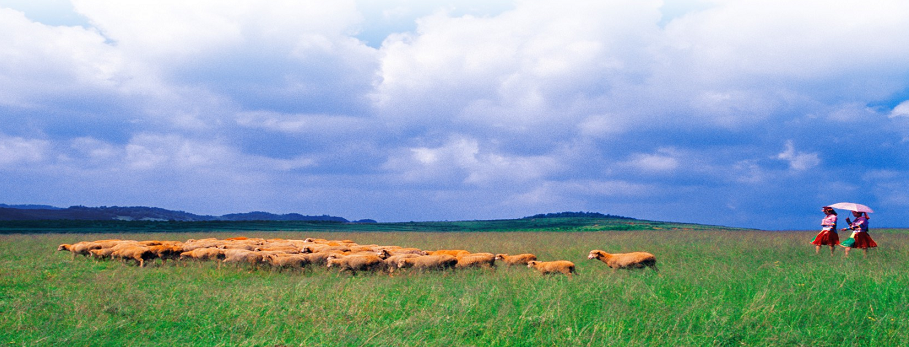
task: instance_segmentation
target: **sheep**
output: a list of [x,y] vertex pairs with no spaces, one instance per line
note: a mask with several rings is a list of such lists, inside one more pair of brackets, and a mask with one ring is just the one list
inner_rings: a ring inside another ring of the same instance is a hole
[[75,259],[76,255],[89,256],[92,249],[98,249],[103,248],[103,245],[100,243],[92,241],[84,241],[73,244],[62,244],[58,247],[58,251],[67,250],[71,252],[73,261]]
[[561,273],[566,274],[570,279],[572,276],[572,274],[577,274],[574,263],[569,261],[561,260],[555,261],[543,262],[534,260],[527,263],[528,268],[533,268],[539,271],[543,275],[554,273]]
[[312,264],[323,265],[327,265],[329,257],[335,253],[327,252],[318,252],[316,253],[307,253],[303,254],[308,261]]
[[346,246],[330,246],[322,244],[315,244],[313,245],[309,245],[301,248],[301,253],[309,253],[330,252],[332,251],[349,252],[350,248]]
[[472,253],[457,257],[457,262],[456,267],[459,268],[481,267],[490,268],[495,268],[495,255],[491,253]]
[[407,254],[418,255],[428,255],[428,252],[425,251],[418,248],[407,248],[395,246],[384,246],[377,250],[380,252],[384,252],[390,256]]
[[357,271],[376,270],[384,266],[384,261],[376,255],[362,255],[340,256],[332,255],[327,258],[327,268],[336,267],[343,271],[349,271],[355,275]]
[[118,250],[114,248],[99,248],[97,249],[93,249],[89,251],[91,256],[97,260],[100,259],[109,259],[114,251]]
[[158,256],[148,248],[150,247],[138,246],[132,246],[130,247],[124,247],[116,250],[111,253],[111,258],[118,258],[124,261],[135,260],[139,267],[144,267],[146,261],[154,259]]
[[301,253],[300,248],[293,246],[267,246],[265,247],[260,247],[254,250],[261,251],[275,251],[282,252],[288,254],[296,254]]
[[605,263],[612,269],[639,268],[649,267],[657,272],[656,259],[653,254],[645,252],[636,252],[612,254],[599,250],[591,250],[588,256],[588,259],[598,259]]
[[383,258],[384,259],[385,267],[388,272],[393,272],[397,268],[398,260],[406,258],[413,258],[418,257],[421,255],[413,254],[397,254],[399,255],[394,255]]
[[216,248],[198,248],[190,251],[182,252],[179,257],[181,259],[193,259],[198,261],[207,260],[219,260],[225,258],[224,251],[220,249]]
[[266,256],[267,261],[275,268],[282,270],[286,268],[303,268],[310,263],[309,259],[307,255],[301,254],[271,254]]
[[524,254],[511,255],[505,254],[496,254],[495,259],[503,261],[506,265],[526,265],[530,261],[537,260],[537,257],[533,254],[526,253]]
[[241,263],[248,263],[254,266],[257,270],[260,264],[265,262],[263,254],[255,251],[251,251],[243,249],[225,249],[224,252],[225,257],[220,263],[237,263],[238,265]]
[[451,255],[455,257],[458,257],[466,254],[470,254],[470,252],[466,250],[438,250],[434,251],[428,252],[428,255],[439,255],[446,254]]
[[217,248],[222,245],[226,244],[226,241],[214,239],[215,238],[209,238],[207,239],[195,240],[191,239],[186,241],[183,245],[184,251],[191,251],[195,249],[206,248]]
[[182,248],[178,246],[173,246],[165,243],[158,245],[150,246],[148,247],[151,252],[155,253],[156,257],[162,260],[162,264],[169,260],[175,260],[179,258],[182,252]]
[[412,268],[420,270],[441,270],[455,267],[459,261],[454,256],[447,254],[442,254],[440,255],[428,255],[409,258],[402,258],[397,261],[397,268]]

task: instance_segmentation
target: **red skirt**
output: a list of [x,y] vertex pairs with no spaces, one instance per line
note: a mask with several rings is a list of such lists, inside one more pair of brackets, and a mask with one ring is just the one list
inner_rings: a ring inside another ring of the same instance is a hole
[[856,233],[854,237],[855,241],[853,248],[868,248],[877,247],[876,242],[869,236],[867,232],[860,232]]
[[811,243],[818,246],[827,245],[835,245],[839,244],[839,238],[837,232],[834,230],[822,230],[815,238]]

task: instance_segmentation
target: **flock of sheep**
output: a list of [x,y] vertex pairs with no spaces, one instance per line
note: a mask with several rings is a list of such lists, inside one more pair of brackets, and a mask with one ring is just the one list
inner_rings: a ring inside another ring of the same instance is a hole
[[[396,246],[361,245],[349,240],[332,240],[308,238],[303,240],[235,237],[224,239],[207,238],[198,240],[190,239],[185,242],[171,241],[99,240],[60,245],[57,251],[70,251],[74,260],[77,255],[100,259],[116,259],[125,262],[134,262],[142,268],[148,262],[161,259],[162,263],[169,261],[217,261],[219,268],[223,263],[246,264],[257,269],[264,265],[277,269],[302,269],[308,266],[326,266],[355,274],[361,271],[384,271],[390,273],[400,269],[429,270],[438,270],[479,267],[492,268],[496,266],[497,261],[509,265],[525,265],[544,274],[559,273],[571,276],[576,273],[574,263],[566,260],[540,261],[532,254],[516,254],[472,253],[466,250],[426,250]],[[653,254],[642,252],[610,254],[600,250],[591,250],[587,259],[599,259],[612,269],[648,267],[656,271],[656,260]]]

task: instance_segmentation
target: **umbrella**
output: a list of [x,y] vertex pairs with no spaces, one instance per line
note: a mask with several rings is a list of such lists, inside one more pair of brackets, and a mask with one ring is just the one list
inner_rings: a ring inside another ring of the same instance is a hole
[[862,212],[873,213],[873,210],[867,206],[861,204],[845,202],[839,202],[841,203],[836,203],[828,206],[832,208],[849,210],[851,211]]

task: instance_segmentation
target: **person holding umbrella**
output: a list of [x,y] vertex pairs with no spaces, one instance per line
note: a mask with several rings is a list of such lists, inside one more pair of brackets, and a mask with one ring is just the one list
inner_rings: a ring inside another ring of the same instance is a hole
[[856,248],[862,249],[863,253],[863,256],[867,256],[867,248],[877,247],[876,243],[868,234],[868,221],[870,218],[866,212],[852,211],[853,216],[857,218],[854,221],[846,220],[850,227],[842,229],[844,231],[851,229],[853,232],[852,236],[841,244],[841,246],[845,247],[845,256],[848,256],[851,249]]
[[822,231],[818,233],[812,242],[810,242],[816,246],[816,254],[818,254],[821,246],[826,245],[830,246],[831,256],[834,256],[835,246],[839,244],[839,238],[836,230],[837,218],[837,212],[832,208],[828,206],[824,206],[822,209],[826,216],[821,223],[822,227]]

